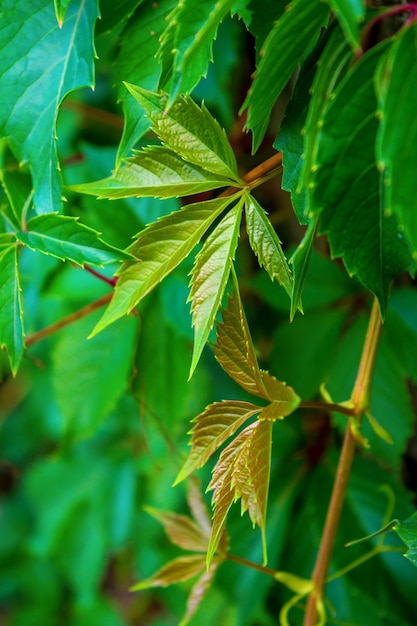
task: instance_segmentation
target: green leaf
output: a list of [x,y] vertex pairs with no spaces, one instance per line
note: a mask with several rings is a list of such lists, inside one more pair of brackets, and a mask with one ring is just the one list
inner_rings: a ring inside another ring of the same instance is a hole
[[115,407],[118,401],[128,386],[133,357],[136,346],[137,322],[132,318],[125,319],[91,340],[86,340],[92,324],[91,318],[87,317],[76,322],[62,331],[53,352],[53,381],[57,399],[63,419],[63,429],[66,434],[74,438],[83,437],[95,430]]
[[128,258],[131,256],[104,242],[96,231],[78,222],[78,218],[62,216],[54,213],[35,217],[28,221],[25,231],[18,231],[18,239],[33,250],[81,265],[90,264],[101,266]]
[[55,129],[59,106],[67,93],[73,90],[93,84],[93,69],[94,49],[92,41],[95,21],[98,15],[97,1],[72,0],[61,28],[57,22],[53,4],[50,0],[35,0],[30,3],[5,0],[2,4],[1,29],[1,51],[3,71],[0,80],[0,90],[2,94],[2,105],[0,109],[0,135],[9,138],[11,148],[18,159],[29,163],[35,191],[34,200],[37,211],[42,213],[61,209],[61,184],[55,147]]
[[[354,67],[337,88],[334,99],[327,110],[318,141],[315,180],[309,185],[310,209],[313,214],[320,214],[320,231],[328,235],[333,257],[341,257],[350,275],[357,275],[363,284],[377,296],[383,316],[385,311],[388,292],[392,279],[410,267],[411,254],[400,232],[400,238],[394,216],[385,214],[381,196],[382,178],[377,166],[374,148],[378,123],[375,115],[376,107],[373,80],[374,71],[389,42],[385,42],[369,51]],[[331,169],[332,176],[327,175]]]
[[193,204],[186,206],[180,210],[162,218],[150,225],[140,233],[138,239],[127,251],[138,257],[140,261],[123,265],[119,273],[119,279],[116,285],[112,301],[94,330],[93,334],[98,332],[119,318],[131,312],[133,308],[185,258],[197,244],[201,237],[214,221],[234,199],[234,197],[226,197]]
[[408,549],[405,555],[417,568],[417,512],[416,512],[408,518],[394,527],[395,531],[406,545]]
[[416,197],[417,187],[415,172],[417,160],[417,129],[415,123],[415,113],[417,105],[417,99],[415,87],[417,76],[417,24],[415,20],[407,27],[400,30],[386,56],[381,58],[376,77],[376,84],[378,99],[378,117],[380,121],[377,138],[377,153],[378,167],[383,174],[384,210],[386,215],[393,213],[397,216],[399,225],[397,236],[405,239],[411,247],[414,261],[417,261],[417,223],[416,212],[410,209],[410,198]]
[[255,253],[258,258],[260,266],[266,269],[272,281],[275,279],[283,286],[287,294],[291,296],[293,285],[293,278],[281,246],[281,242],[278,237],[266,213],[256,200],[249,194],[245,194],[246,225],[249,238],[250,244]]
[[127,88],[143,107],[146,111],[155,131],[163,142],[184,159],[206,170],[222,177],[231,179],[235,184],[242,185],[237,173],[237,165],[235,156],[224,131],[203,104],[201,108],[188,96],[179,96],[168,110],[168,96],[164,94],[156,94],[136,86],[127,84]]
[[169,107],[179,93],[190,93],[202,77],[206,76],[208,65],[212,60],[212,43],[215,38],[219,24],[226,17],[236,0],[207,0],[203,3],[197,3],[193,0],[181,0],[170,14],[168,25],[161,38],[161,48],[159,54],[163,67],[162,80],[160,84],[160,88],[166,89],[168,80],[170,93]]
[[162,567],[153,575],[149,578],[138,583],[130,587],[130,591],[138,591],[155,587],[165,587],[176,583],[183,582],[194,577],[205,569],[206,561],[205,556],[197,555],[179,557],[171,561]]
[[266,38],[274,24],[283,14],[288,4],[288,0],[239,0],[235,2],[233,9],[244,22],[247,29],[255,38],[255,48],[258,56]]
[[293,289],[291,297],[291,303],[290,320],[292,321],[298,309],[302,310],[301,300],[302,294],[310,263],[314,240],[317,227],[318,219],[314,219],[310,223],[304,236],[301,242],[290,260],[290,261],[293,266]]
[[[18,267],[17,245],[0,249],[0,292],[1,296],[0,303],[0,346],[7,349],[10,365],[13,375],[16,375],[24,350],[24,341],[23,318]],[[4,237],[9,237],[4,235],[2,237],[5,244]]]
[[223,401],[214,403],[208,406],[205,411],[193,419],[194,425],[190,432],[192,436],[190,443],[192,447],[187,459],[176,479],[174,485],[179,483],[196,470],[202,467],[217,449],[243,425],[248,419],[261,411],[261,407],[255,405],[247,402],[235,401]]
[[276,23],[265,41],[260,54],[261,59],[256,70],[254,80],[244,104],[242,110],[249,109],[246,127],[253,132],[253,153],[257,150],[264,136],[268,126],[271,111],[276,101],[295,69],[302,59],[309,47],[319,36],[321,27],[325,25],[329,14],[328,8],[323,2],[307,0],[293,0],[287,7],[286,11]]
[[340,23],[344,31],[346,37],[355,52],[360,52],[359,29],[359,24],[364,20],[365,10],[365,2],[362,0],[327,0]]
[[209,538],[199,527],[196,523],[187,516],[165,511],[158,510],[151,507],[145,507],[146,511],[161,523],[168,537],[172,543],[186,550],[206,553]]
[[197,165],[185,161],[177,154],[168,148],[157,146],[143,150],[127,161],[110,177],[96,182],[74,185],[70,188],[75,191],[109,199],[133,197],[153,197],[168,198],[185,196],[232,185],[234,181],[213,173]]
[[228,279],[238,241],[243,204],[244,200],[240,199],[237,205],[233,207],[216,227],[207,239],[196,258],[192,273],[191,288],[189,299],[192,303],[192,323],[194,330],[194,343],[192,361],[190,371],[190,378],[195,369],[214,322],[215,316],[219,308]]
[[71,0],[54,0],[55,11],[59,26],[62,27],[64,19],[66,12]]
[[[151,123],[146,116],[143,108],[121,82],[126,81],[136,84],[140,84],[142,88],[154,91],[157,88],[161,71],[161,66],[156,55],[160,48],[160,37],[166,26],[166,19],[171,10],[177,5],[176,0],[162,0],[158,2],[142,2],[129,22],[122,34],[120,49],[117,55],[114,69],[117,82],[120,83],[119,97],[122,102],[125,120],[123,134],[118,149],[116,163],[118,168],[121,164],[122,159],[128,156],[130,151],[149,128]],[[112,14],[119,10],[112,5]]]

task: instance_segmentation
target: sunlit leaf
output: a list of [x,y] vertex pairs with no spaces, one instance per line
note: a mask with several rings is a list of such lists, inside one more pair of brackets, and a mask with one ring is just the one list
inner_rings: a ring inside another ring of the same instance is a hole
[[208,237],[196,258],[192,273],[191,288],[189,299],[192,303],[192,323],[194,330],[194,344],[190,375],[191,376],[197,364],[214,322],[214,319],[220,305],[228,279],[238,241],[243,203],[241,199],[236,206],[231,209]]
[[190,473],[203,466],[215,451],[245,423],[248,419],[261,411],[261,407],[255,405],[247,402],[235,401],[223,401],[214,403],[208,406],[205,411],[193,419],[194,425],[190,432],[192,436],[190,443],[192,447],[188,457],[175,482],[176,484],[185,479]]
[[23,317],[18,266],[17,245],[9,246],[0,249],[0,347],[6,348],[12,373],[16,375],[24,350],[24,340]]
[[164,198],[181,197],[232,185],[233,181],[211,172],[197,165],[184,161],[179,155],[168,148],[155,146],[143,150],[127,161],[110,177],[96,182],[74,185],[70,187],[75,191],[103,198],[111,199],[133,197],[144,197],[148,196]]
[[415,21],[406,28],[401,29],[396,36],[393,46],[388,50],[386,57],[382,57],[378,68],[376,84],[378,95],[378,117],[380,121],[377,137],[377,152],[378,168],[382,171],[384,195],[383,202],[386,215],[395,214],[398,219],[398,229],[397,236],[408,241],[411,247],[414,261],[417,261],[417,223],[416,212],[410,209],[410,199],[417,196],[417,179],[415,175],[415,165],[417,161],[417,130],[415,122],[415,113],[417,105],[417,98],[415,86],[417,78],[417,22]]
[[293,278],[281,246],[281,242],[272,225],[266,213],[253,196],[245,195],[245,202],[246,225],[249,238],[250,244],[258,259],[260,265],[266,269],[272,281],[276,279],[284,288],[288,295],[291,296],[292,290]]
[[127,250],[139,258],[138,262],[125,264],[119,272],[120,277],[117,283],[112,301],[95,329],[95,333],[122,316],[130,313],[143,297],[148,293],[184,259],[196,245],[206,230],[232,201],[234,197],[226,197],[189,205],[153,223],[141,232],[136,242]]
[[205,553],[207,549],[209,537],[205,535],[193,520],[186,516],[166,511],[162,511],[151,507],[145,507],[146,511],[161,523],[168,537],[172,543],[186,550]]
[[336,15],[344,31],[346,37],[353,49],[357,52],[360,50],[359,31],[359,24],[363,21],[365,13],[365,2],[362,0],[327,0],[330,6]]
[[191,555],[179,557],[171,561],[162,567],[154,574],[150,577],[130,587],[130,591],[137,591],[147,589],[154,587],[165,587],[177,583],[186,581],[204,571],[206,566],[206,559],[204,555]]
[[170,106],[178,93],[190,93],[202,76],[206,76],[208,65],[212,60],[212,43],[215,38],[219,24],[226,16],[234,4],[236,0],[206,0],[202,3],[197,3],[193,0],[182,0],[170,14],[167,28],[161,38],[161,48],[159,54],[163,67],[162,80],[159,87],[165,89],[170,88]]
[[280,417],[283,417],[293,412],[297,407],[300,401],[300,399],[292,387],[289,386],[285,383],[276,379],[276,377],[264,371],[261,371],[263,385],[266,391],[266,398],[275,404],[276,408],[279,406]]
[[[253,132],[253,153],[257,150],[264,136],[267,129],[272,108],[296,67],[300,62],[311,44],[318,38],[321,29],[326,23],[329,13],[328,8],[323,2],[307,0],[293,0],[287,7],[285,12],[275,24],[265,41],[260,54],[260,61],[256,70],[253,83],[244,104],[243,109],[249,109],[246,127]],[[298,37],[293,37],[295,31]]]
[[101,239],[96,231],[78,222],[78,218],[63,216],[55,214],[34,216],[27,224],[25,230],[19,231],[18,236],[19,240],[32,249],[57,258],[74,262],[82,266],[87,263],[100,266],[129,258],[130,255],[109,245]]
[[399,536],[406,545],[408,549],[405,555],[417,568],[417,512],[416,512],[404,521],[395,526],[394,529]]
[[234,181],[240,183],[237,173],[237,166],[236,159],[224,131],[203,104],[200,108],[189,96],[179,96],[168,110],[168,96],[164,94],[156,94],[136,86],[128,84],[127,87],[132,94],[145,109],[155,131],[163,142],[184,159],[223,178],[229,178]]
[[0,78],[0,91],[2,95],[2,104],[0,108],[0,136],[9,137],[11,149],[18,159],[29,163],[35,191],[34,202],[38,212],[43,213],[61,209],[61,184],[55,147],[55,129],[59,106],[68,92],[86,86],[92,86],[94,81],[93,68],[94,53],[93,38],[94,25],[98,14],[97,1],[71,0],[61,28],[57,22],[53,3],[49,0],[34,0],[30,3],[7,0],[2,3],[0,43],[3,72]]

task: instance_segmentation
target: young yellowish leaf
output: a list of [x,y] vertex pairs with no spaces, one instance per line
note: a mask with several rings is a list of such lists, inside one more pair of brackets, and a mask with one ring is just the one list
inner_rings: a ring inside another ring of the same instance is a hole
[[231,209],[208,237],[196,258],[192,273],[191,288],[189,299],[192,303],[192,323],[194,330],[194,346],[190,374],[190,378],[196,367],[213,325],[215,317],[221,302],[228,279],[238,241],[243,204],[243,200],[241,200]]
[[190,555],[176,558],[160,568],[157,572],[147,579],[140,582],[130,587],[130,591],[137,591],[155,587],[165,587],[177,583],[185,581],[196,576],[205,569],[206,559],[204,555]]
[[301,596],[306,595],[311,592],[314,586],[313,581],[309,579],[305,579],[295,575],[288,572],[279,571],[274,574],[274,578],[283,584],[289,589],[294,592],[301,595]]
[[266,398],[275,404],[279,409],[281,417],[291,414],[298,406],[301,400],[299,396],[295,392],[293,388],[278,380],[272,375],[265,371],[261,371],[263,384],[266,390]]
[[162,511],[149,507],[145,507],[146,511],[161,523],[168,537],[172,543],[186,550],[205,553],[207,549],[209,537],[198,527],[196,523],[187,516],[167,511]]
[[189,595],[187,602],[187,607],[186,612],[179,625],[180,626],[186,626],[191,618],[193,617],[212,583],[217,570],[222,561],[219,557],[212,560],[212,561],[208,570],[204,572],[194,585]]
[[255,405],[247,402],[235,401],[224,401],[211,404],[207,407],[205,411],[194,419],[195,424],[189,433],[192,435],[190,444],[192,447],[188,457],[183,467],[178,475],[174,484],[178,484],[193,472],[203,466],[215,451],[230,437],[251,417],[258,413],[263,409]]

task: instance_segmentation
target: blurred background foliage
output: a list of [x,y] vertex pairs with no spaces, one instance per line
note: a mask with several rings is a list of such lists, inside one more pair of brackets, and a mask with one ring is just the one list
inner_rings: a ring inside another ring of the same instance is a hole
[[[189,266],[185,262],[139,306],[138,314],[117,322],[90,341],[86,339],[100,313],[88,315],[28,349],[18,376],[13,380],[2,355],[0,458],[0,625],[9,626],[170,626],[180,622],[190,584],[131,594],[129,586],[152,573],[180,551],[168,542],[159,524],[143,510],[143,505],[187,513],[185,488],[171,486],[187,451],[189,421],[209,403],[221,399],[246,399],[244,392],[220,370],[208,348],[191,382],[187,382],[192,346],[189,307],[186,303]],[[298,315],[290,326],[286,295],[258,266],[242,232],[237,264],[244,303],[261,364],[306,398],[315,398],[323,381],[335,401],[346,400],[352,388],[367,323],[369,294],[337,264],[330,261],[325,239],[318,238],[303,298],[305,316]],[[373,415],[394,438],[393,446],[376,437],[371,428],[364,428],[371,445],[356,458],[332,572],[363,555],[363,546],[343,547],[345,543],[381,528],[387,515],[404,519],[413,511],[416,483],[417,290],[408,278],[400,278],[394,287],[376,368],[372,402]],[[267,534],[271,567],[308,577],[315,559],[341,438],[345,417],[302,411],[275,425]],[[112,87],[128,77],[123,75],[123,54],[134,54],[134,36],[116,21],[114,3],[103,2],[97,37],[97,89],[74,92],[64,103],[58,126],[58,147],[65,184],[103,178],[114,166],[123,127],[121,105],[116,102]],[[417,613],[415,570],[398,552],[376,557],[328,586],[329,601],[338,610],[338,623],[368,626],[411,626]],[[264,145],[254,159],[250,156],[250,138],[241,132],[242,120],[236,115],[246,92],[254,65],[252,40],[237,20],[225,19],[214,45],[214,62],[192,95],[206,104],[228,132],[243,173],[269,156],[283,108],[279,101]],[[27,336],[70,314],[109,292],[109,287],[90,273],[24,248],[21,258],[22,286]],[[269,626],[277,623],[278,612],[290,593],[268,577],[233,563],[225,563],[192,623],[201,626]],[[179,206],[176,200],[135,199],[108,201],[69,195],[65,211],[102,232],[104,240],[124,248],[143,226]],[[289,253],[303,235],[276,178],[256,190]],[[262,561],[261,535],[234,509],[228,524],[232,553],[257,562]],[[209,480],[208,468],[199,473],[203,491]],[[301,623],[302,611],[294,610],[294,623]],[[400,545],[392,532],[386,543]]]

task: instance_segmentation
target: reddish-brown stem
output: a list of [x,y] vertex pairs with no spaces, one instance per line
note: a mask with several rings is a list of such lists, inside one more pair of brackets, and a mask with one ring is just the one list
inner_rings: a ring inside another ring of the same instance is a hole
[[[343,505],[345,498],[356,446],[356,440],[349,421],[347,426],[332,492],[319,549],[312,577],[313,583],[313,591],[308,600],[304,621],[304,626],[315,626],[318,614],[318,603],[322,602],[324,590],[333,551]],[[368,407],[371,383],[382,325],[378,303],[375,298],[373,305],[357,375],[351,398],[355,416],[350,419],[359,420]]]
[[355,415],[355,409],[335,403],[331,403],[318,401],[302,401],[299,405],[299,409],[307,408],[325,411],[329,412],[330,411],[338,412],[347,416],[351,416]]
[[93,268],[87,265],[84,265],[84,269],[91,274],[100,280],[113,287],[116,285],[118,278],[116,277],[110,278],[102,274]]

